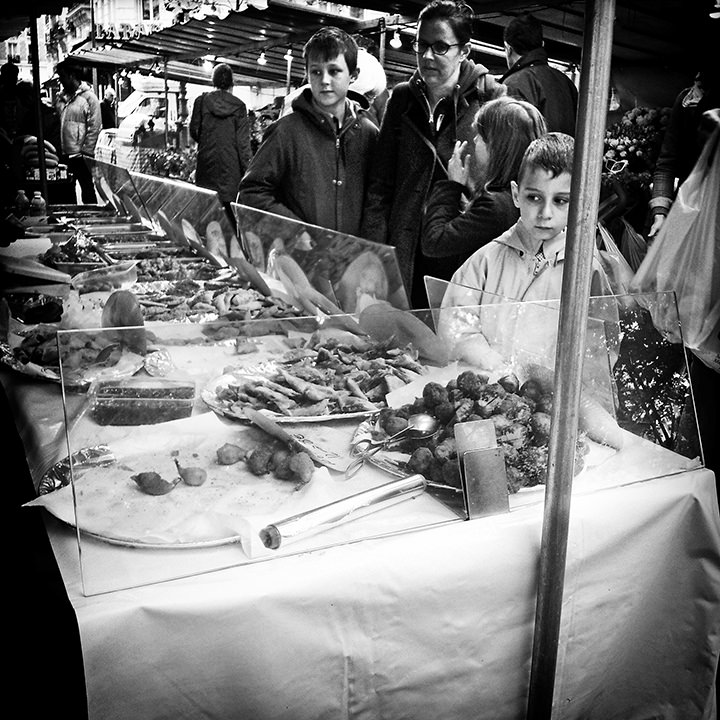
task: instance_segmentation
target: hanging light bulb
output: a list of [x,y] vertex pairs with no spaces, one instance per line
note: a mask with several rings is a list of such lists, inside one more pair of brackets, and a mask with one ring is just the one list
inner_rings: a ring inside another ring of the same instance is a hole
[[292,52],[292,48],[290,47],[289,46],[283,58],[287,61],[292,61],[293,57]]
[[257,59],[257,64],[262,65],[266,65],[267,61],[264,49],[260,54]]
[[395,49],[399,49],[403,46],[401,38],[398,30],[396,29],[394,32],[393,36],[390,41],[389,45]]

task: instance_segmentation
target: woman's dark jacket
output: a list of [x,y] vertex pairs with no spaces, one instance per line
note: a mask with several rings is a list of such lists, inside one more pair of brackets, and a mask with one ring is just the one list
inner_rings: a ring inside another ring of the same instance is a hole
[[198,143],[198,154],[195,181],[197,185],[215,190],[222,202],[235,201],[240,181],[248,166],[251,158],[250,137],[250,123],[245,104],[229,91],[216,90],[199,96],[194,103],[189,129],[191,137]]
[[422,250],[425,256],[432,258],[446,258],[457,268],[478,249],[500,236],[518,220],[519,212],[513,202],[510,188],[489,188],[476,195],[467,206],[463,207],[463,193],[466,189],[462,184],[449,180],[437,181],[432,188],[424,216],[422,235]]
[[378,128],[367,115],[368,102],[363,98],[363,105],[347,99],[342,127],[337,128],[330,116],[313,106],[311,90],[307,89],[294,100],[292,113],[282,117],[268,128],[261,144],[240,186],[238,203],[352,235],[359,235],[364,195],[370,160],[378,134]]
[[399,265],[413,307],[426,306],[423,278],[426,274],[449,279],[452,273],[451,264],[436,260],[429,261],[422,254],[420,244],[421,227],[424,208],[431,188],[438,180],[447,178],[447,163],[453,152],[456,140],[471,141],[474,135],[473,120],[482,102],[480,86],[487,75],[487,68],[466,59],[461,66],[460,78],[451,97],[440,102],[431,118],[423,80],[417,70],[408,82],[399,83],[393,91],[385,111],[370,175],[361,235],[370,240],[395,246]]

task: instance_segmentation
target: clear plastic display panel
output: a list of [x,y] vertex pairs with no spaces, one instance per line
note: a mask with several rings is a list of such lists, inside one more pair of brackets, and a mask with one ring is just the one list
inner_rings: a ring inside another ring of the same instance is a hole
[[[664,462],[650,463],[639,471],[638,479],[675,473],[687,469],[688,461],[702,463],[702,451],[676,301],[675,293],[656,293],[589,298],[583,371],[583,396],[598,401],[622,430],[670,451]],[[435,324],[453,356],[463,353],[463,343],[472,346],[485,363],[497,361],[496,353],[515,367],[539,363],[553,374],[557,341],[560,301],[521,302],[427,276],[426,285]]]
[[[368,460],[351,478],[344,476],[358,438],[375,433],[376,415],[390,389],[423,379],[434,333],[419,317],[412,318],[422,327],[419,350],[406,332],[400,341],[370,324],[368,333],[354,316],[209,323],[152,323],[136,328],[102,328],[58,332],[61,378],[66,414],[68,483],[43,496],[51,513],[77,529],[84,589],[88,595],[155,582],[462,519],[462,490],[450,490],[452,504],[427,493],[424,478],[397,467],[390,473]],[[247,416],[246,409],[270,416],[287,435],[276,437]],[[302,515],[325,507],[322,517]],[[270,466],[261,459],[269,451],[274,458]]]
[[217,256],[226,258],[240,253],[239,245],[231,222],[216,192],[179,180],[148,175],[131,170],[130,175],[153,221],[153,225],[180,244],[188,245],[199,244]]
[[294,287],[300,296],[309,287],[323,296],[331,305],[325,306],[321,298],[315,297],[321,308],[332,313],[333,306],[343,312],[358,312],[368,305],[382,300],[397,308],[408,309],[409,303],[393,247],[368,241],[360,238],[241,205],[232,203],[242,247],[247,258],[261,272],[283,280],[287,287]]
[[[522,511],[543,503],[553,379],[552,369],[544,364],[553,353],[521,330],[527,303],[493,303],[483,308],[482,320],[497,328],[510,321],[515,339],[488,344],[501,363],[491,369],[457,359],[447,333],[455,308],[407,312],[382,303],[367,307],[360,314],[212,323],[154,323],[132,328],[98,328],[57,333],[65,410],[69,483],[42,496],[49,511],[77,530],[85,594],[89,595],[467,519],[469,479],[463,480],[458,431],[464,434],[463,452],[489,451],[507,491],[507,511]],[[600,328],[593,323],[592,371],[583,387],[584,416],[578,441],[573,492],[588,492],[688,470],[700,464],[693,452],[659,440],[653,433],[676,433],[687,398],[681,362],[664,379],[663,391],[654,394],[653,414],[641,398],[664,374],[657,366],[658,350],[671,352],[649,329],[636,315],[601,342]],[[558,313],[556,309],[541,306],[531,320]],[[617,399],[609,406],[613,387],[617,386]]]
[[143,223],[147,228],[152,228],[152,219],[132,179],[128,170],[117,165],[91,159],[90,165],[96,192],[100,200],[114,209],[118,215],[128,217],[134,222]]

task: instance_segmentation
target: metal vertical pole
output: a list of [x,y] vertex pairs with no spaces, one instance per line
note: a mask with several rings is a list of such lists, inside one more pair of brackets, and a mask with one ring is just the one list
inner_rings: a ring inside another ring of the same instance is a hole
[[584,351],[602,167],[603,146],[608,98],[615,0],[587,0],[585,7],[585,24],[573,177],[567,233],[555,373],[555,387],[544,512],[527,718],[531,720],[550,720],[552,714],[567,548],[570,506]]
[[30,19],[31,51],[31,57],[35,103],[35,108],[37,120],[37,132],[38,152],[39,170],[41,193],[48,206],[50,205],[50,199],[48,195],[47,167],[44,138],[44,132],[43,113],[41,95],[41,80],[39,66],[39,45],[37,25],[38,23],[38,17],[33,15]]
[[164,55],[163,62],[164,99],[165,107],[164,130],[164,149],[168,149],[169,143],[169,97],[168,74],[168,57]]
[[380,64],[384,69],[385,65],[385,56],[386,34],[386,23],[384,18],[380,18],[379,23],[379,42],[378,46],[379,54],[379,60]]

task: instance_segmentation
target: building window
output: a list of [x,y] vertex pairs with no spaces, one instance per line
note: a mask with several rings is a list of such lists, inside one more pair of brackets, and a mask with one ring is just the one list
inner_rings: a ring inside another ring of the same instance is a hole
[[142,18],[146,21],[158,20],[160,16],[160,0],[142,0]]
[[20,59],[18,49],[18,43],[14,41],[7,41],[7,59],[12,62],[19,63]]

